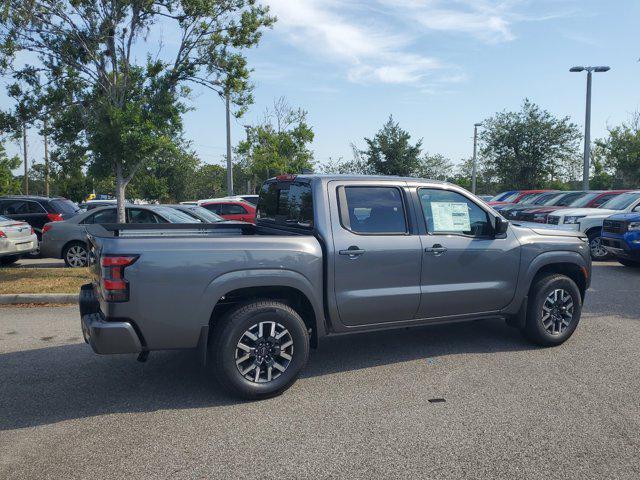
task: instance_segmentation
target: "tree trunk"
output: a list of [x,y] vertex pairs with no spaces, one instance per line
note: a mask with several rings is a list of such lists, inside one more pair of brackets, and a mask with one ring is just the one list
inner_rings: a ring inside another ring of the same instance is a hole
[[123,177],[122,168],[121,164],[116,164],[116,188],[117,210],[117,217],[118,223],[126,223],[125,202],[125,195],[126,183]]

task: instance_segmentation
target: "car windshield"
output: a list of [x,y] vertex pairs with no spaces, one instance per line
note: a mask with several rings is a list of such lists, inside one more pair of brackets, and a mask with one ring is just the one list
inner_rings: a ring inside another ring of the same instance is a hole
[[539,198],[542,194],[543,193],[530,193],[523,196],[518,203],[523,204],[534,204],[535,200]]
[[213,223],[224,222],[224,218],[221,217],[203,207],[194,206],[189,208],[186,213],[192,212],[201,218],[204,218],[206,222]]
[[518,191],[516,191],[506,196],[500,200],[498,201],[509,203],[514,201],[520,194],[520,192]]
[[167,220],[171,223],[200,223],[201,220],[195,218],[185,212],[179,211],[170,207],[157,207],[152,210],[163,216]]
[[536,197],[532,203],[532,204],[537,205],[546,205],[548,201],[549,202],[558,197],[565,194],[559,192],[549,192],[539,195],[541,196]]
[[54,199],[50,201],[50,202],[53,207],[58,213],[69,214],[73,214],[79,212],[80,208],[76,204],[70,200],[66,199]]
[[0,216],[0,222],[9,221],[10,221],[10,219],[2,216]]
[[573,202],[584,197],[588,192],[572,192],[566,194],[555,201],[552,205],[555,206],[569,206]]
[[570,207],[575,207],[580,208],[585,207],[591,202],[597,198],[602,193],[598,192],[592,192],[585,195],[581,197],[576,199],[567,205]]
[[600,208],[606,209],[617,210],[623,210],[630,206],[636,201],[640,199],[640,192],[627,192],[629,193],[624,193],[610,200],[601,206]]
[[507,192],[502,192],[492,197],[489,201],[501,201],[503,197],[505,197],[512,194],[514,192],[510,191],[505,191]]

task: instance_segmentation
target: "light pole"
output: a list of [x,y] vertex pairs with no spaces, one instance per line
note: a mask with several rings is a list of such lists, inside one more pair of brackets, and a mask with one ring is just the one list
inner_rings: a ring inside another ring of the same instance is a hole
[[472,173],[472,192],[475,196],[476,193],[477,175],[477,130],[483,123],[475,123],[474,126],[473,149]]
[[225,95],[226,119],[226,138],[227,160],[227,182],[228,196],[233,196],[234,187],[233,184],[232,154],[231,143],[231,132],[230,109],[230,99],[228,91]]
[[586,107],[585,118],[584,152],[583,167],[583,190],[589,190],[590,153],[590,132],[591,110],[591,96],[592,72],[606,72],[610,70],[610,66],[590,66],[586,67],[582,66],[574,66],[568,71],[573,72],[580,72],[587,71]]

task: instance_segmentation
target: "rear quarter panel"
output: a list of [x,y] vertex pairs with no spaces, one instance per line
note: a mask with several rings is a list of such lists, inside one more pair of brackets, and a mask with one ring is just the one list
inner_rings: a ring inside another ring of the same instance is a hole
[[102,254],[140,254],[139,259],[125,270],[125,277],[129,281],[130,301],[123,303],[102,304],[109,317],[131,319],[140,330],[149,349],[196,348],[202,326],[208,326],[214,306],[221,297],[236,288],[263,286],[288,286],[299,289],[309,298],[317,314],[322,314],[322,252],[318,241],[312,236],[258,236],[213,238],[132,238],[102,239]]

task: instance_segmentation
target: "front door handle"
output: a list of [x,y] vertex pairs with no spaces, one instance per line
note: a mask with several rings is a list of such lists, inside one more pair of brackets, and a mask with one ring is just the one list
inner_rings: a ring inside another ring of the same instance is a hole
[[429,247],[425,248],[425,252],[433,254],[435,256],[439,256],[445,253],[446,253],[447,249],[448,248],[444,247],[440,244],[435,244],[431,247]]
[[339,250],[339,254],[348,256],[351,258],[356,258],[361,255],[363,255],[366,251],[363,249],[361,249],[357,246],[351,246],[347,249],[343,250]]

